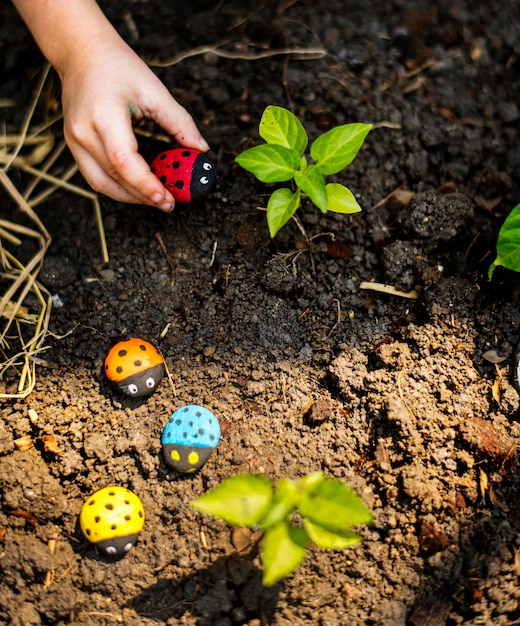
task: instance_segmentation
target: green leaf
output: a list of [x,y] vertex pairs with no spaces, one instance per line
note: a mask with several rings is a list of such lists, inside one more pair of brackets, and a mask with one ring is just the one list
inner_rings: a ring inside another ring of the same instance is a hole
[[276,144],[297,151],[300,156],[306,149],[308,142],[308,138],[304,128],[296,116],[284,108],[270,105],[265,109],[260,122],[259,129],[260,136],[269,144]]
[[297,483],[289,479],[281,479],[278,483],[277,488],[270,507],[265,516],[260,520],[259,524],[262,528],[266,529],[271,526],[275,525],[288,518],[298,503],[301,497],[301,490],[298,489]]
[[311,472],[305,475],[298,480],[297,485],[298,489],[307,493],[309,493],[321,483],[325,478],[325,474],[322,470],[318,471]]
[[330,531],[342,531],[353,525],[362,524],[370,524],[373,518],[371,512],[367,509],[359,496],[347,485],[337,479],[324,477],[322,481],[309,491],[299,504],[299,510],[302,516]]
[[272,501],[273,494],[271,481],[268,477],[249,474],[242,474],[233,476],[225,480],[215,488],[203,494],[197,499],[191,502],[191,507],[198,511],[215,517],[219,517],[231,526],[241,526],[250,527],[256,525],[265,514]]
[[496,246],[497,250],[497,254],[496,258],[488,270],[488,277],[491,278],[494,270],[499,265],[516,272],[520,272],[520,204],[517,204],[512,210],[505,220],[499,232]]
[[269,586],[274,584],[295,570],[305,557],[308,543],[308,536],[304,529],[291,526],[287,520],[265,530],[262,551],[263,571],[263,585]]
[[323,176],[318,169],[316,165],[309,165],[303,172],[297,170],[294,174],[294,179],[296,184],[311,200],[323,213],[327,213],[327,194]]
[[328,530],[321,526],[310,521],[306,517],[303,521],[303,525],[311,541],[318,547],[326,549],[342,549],[354,546],[362,541],[362,537],[347,529],[332,531]]
[[330,183],[326,185],[327,201],[327,206],[328,210],[339,213],[350,214],[358,212],[362,210],[353,193],[346,187],[337,183]]
[[279,230],[285,225],[294,214],[299,207],[301,202],[301,194],[299,190],[293,193],[289,189],[283,188],[274,191],[269,200],[267,207],[267,220],[271,237],[274,237]]
[[322,174],[329,175],[337,173],[351,163],[356,156],[372,126],[373,125],[367,124],[356,123],[339,126],[328,131],[316,139],[311,146],[310,153],[318,168]]
[[265,183],[282,182],[287,181],[293,178],[295,169],[299,166],[300,156],[296,151],[283,146],[263,144],[249,149],[238,155],[235,160],[242,167],[256,176],[258,180]]

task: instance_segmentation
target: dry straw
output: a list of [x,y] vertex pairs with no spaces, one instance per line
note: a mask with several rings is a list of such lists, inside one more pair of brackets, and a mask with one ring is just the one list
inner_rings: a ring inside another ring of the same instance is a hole
[[[34,208],[48,198],[59,188],[91,200],[97,223],[103,258],[108,263],[108,255],[99,202],[96,194],[68,182],[77,171],[76,164],[55,175],[51,172],[66,145],[62,140],[57,145],[53,127],[61,118],[56,118],[36,127],[32,127],[34,114],[47,82],[49,71],[48,65],[43,72],[33,101],[20,132],[15,135],[4,135],[0,140],[0,184],[15,203],[21,213],[29,220],[29,227],[0,218],[0,398],[26,398],[34,388],[36,364],[44,362],[40,355],[45,349],[45,341],[49,334],[48,326],[52,303],[51,294],[36,280],[52,238]],[[22,243],[31,241],[37,252],[22,264],[17,255]],[[10,176],[16,169],[24,172],[30,182],[24,190],[19,189],[20,176]],[[6,379],[11,379],[13,372],[17,385],[7,384]]]

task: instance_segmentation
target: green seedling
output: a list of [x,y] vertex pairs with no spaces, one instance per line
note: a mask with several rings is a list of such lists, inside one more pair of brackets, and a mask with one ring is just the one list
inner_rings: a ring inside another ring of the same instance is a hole
[[271,183],[293,181],[293,188],[279,188],[271,194],[267,207],[267,221],[272,238],[294,215],[296,211],[301,205],[302,195],[306,195],[324,214],[328,211],[349,214],[359,212],[361,208],[351,191],[343,185],[333,182],[326,184],[325,176],[337,174],[353,161],[372,126],[368,124],[356,123],[335,127],[318,137],[310,146],[310,157],[315,162],[309,163],[305,155],[308,144],[308,136],[303,126],[296,116],[282,107],[268,106],[263,113],[259,127],[259,134],[266,143],[246,150],[236,157],[237,163],[246,170],[254,174],[260,182]]
[[340,480],[326,476],[323,472],[313,472],[296,481],[281,478],[275,490],[271,479],[265,476],[250,474],[243,474],[232,476],[191,503],[192,508],[205,514],[221,519],[231,526],[239,527],[258,528],[264,532],[261,549],[263,567],[263,584],[269,587],[295,570],[303,560],[311,541],[318,547],[326,549],[344,549],[358,544],[363,539],[351,530],[351,526],[372,523],[372,515],[355,492]]
[[497,266],[504,266],[505,268],[520,272],[520,204],[517,204],[512,210],[504,222],[499,232],[496,246],[497,250],[497,255],[494,261],[489,268],[487,276],[491,279],[493,272]]

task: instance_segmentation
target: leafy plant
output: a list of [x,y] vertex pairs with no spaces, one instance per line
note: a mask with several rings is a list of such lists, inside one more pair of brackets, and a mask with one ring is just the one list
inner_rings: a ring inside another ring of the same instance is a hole
[[[355,492],[340,480],[326,476],[323,472],[312,472],[297,480],[281,479],[274,491],[272,481],[268,477],[252,474],[243,474],[232,476],[190,503],[193,509],[221,519],[232,526],[247,527],[260,527],[263,531],[262,559],[263,563],[263,584],[269,587],[291,573],[304,559],[310,541],[322,549],[341,549],[353,546],[363,539],[351,530],[351,526],[372,523],[372,515]],[[295,521],[299,518],[301,523]]]
[[281,227],[285,225],[301,205],[302,194],[307,195],[314,204],[324,213],[330,211],[349,214],[362,211],[352,192],[346,187],[338,183],[325,183],[325,176],[336,174],[350,164],[356,156],[372,126],[368,124],[355,123],[336,127],[319,136],[310,147],[310,156],[314,162],[309,164],[304,154],[308,145],[308,137],[304,128],[296,116],[282,107],[268,106],[263,113],[259,127],[259,134],[266,143],[246,150],[236,157],[237,163],[257,177],[261,182],[270,183],[284,182],[293,180],[295,189],[279,188],[272,193],[267,206],[267,219],[271,237],[274,237]]
[[489,268],[487,277],[491,278],[496,267],[500,265],[515,271],[520,272],[520,204],[517,204],[512,210],[504,222],[499,232],[496,246],[497,250],[497,255],[494,261]]

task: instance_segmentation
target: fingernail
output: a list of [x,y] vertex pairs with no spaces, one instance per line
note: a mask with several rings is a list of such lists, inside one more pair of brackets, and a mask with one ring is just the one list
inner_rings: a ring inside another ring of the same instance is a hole
[[160,209],[165,212],[169,212],[173,211],[174,207],[174,203],[170,202],[165,202],[159,206]]
[[203,151],[209,151],[210,149],[210,147],[206,140],[203,138],[202,137],[199,143],[200,146]]
[[152,203],[156,205],[160,206],[160,202],[161,204],[164,200],[164,196],[165,197],[164,193],[156,192],[151,198]]

